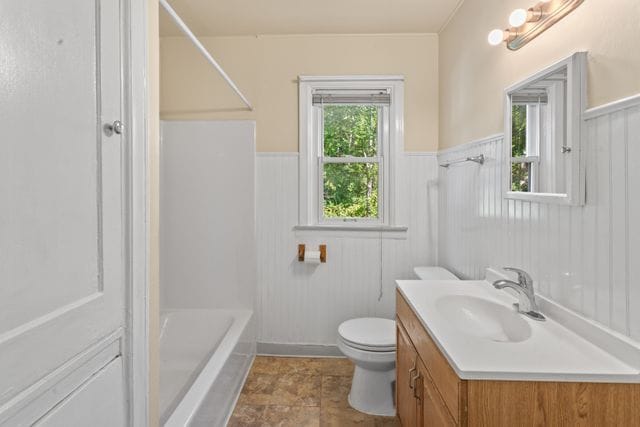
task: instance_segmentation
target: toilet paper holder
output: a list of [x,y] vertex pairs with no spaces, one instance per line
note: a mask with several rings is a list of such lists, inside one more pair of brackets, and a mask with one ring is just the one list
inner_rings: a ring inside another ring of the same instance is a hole
[[[299,244],[298,247],[298,261],[300,262],[304,262],[305,256],[305,244]],[[320,258],[320,262],[322,263],[326,263],[326,244],[321,244],[320,246],[319,244]]]

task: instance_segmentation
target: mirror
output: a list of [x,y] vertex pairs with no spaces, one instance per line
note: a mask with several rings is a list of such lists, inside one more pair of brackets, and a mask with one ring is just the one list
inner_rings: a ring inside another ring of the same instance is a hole
[[566,182],[564,174],[567,170],[566,163],[567,156],[561,155],[570,153],[570,148],[564,145],[565,141],[566,94],[567,72],[565,67],[557,72],[529,84],[510,94],[511,108],[511,191],[522,192],[557,193],[566,193]]
[[505,174],[507,186],[504,196],[511,198],[570,204],[583,204],[584,195],[584,177],[581,158],[580,141],[581,115],[584,109],[584,91],[585,53],[576,53],[570,57],[546,69],[506,90],[505,135],[506,157],[509,165]]

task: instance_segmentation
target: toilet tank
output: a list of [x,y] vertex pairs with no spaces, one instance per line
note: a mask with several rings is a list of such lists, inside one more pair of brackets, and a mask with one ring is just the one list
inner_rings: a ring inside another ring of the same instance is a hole
[[458,280],[460,279],[448,270],[442,267],[428,266],[420,266],[414,268],[414,272],[420,280]]

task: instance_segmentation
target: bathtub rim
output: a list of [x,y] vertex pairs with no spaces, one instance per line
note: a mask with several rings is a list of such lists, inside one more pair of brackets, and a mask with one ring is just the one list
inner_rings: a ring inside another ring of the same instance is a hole
[[[233,321],[231,325],[217,347],[208,360],[178,404],[162,426],[167,427],[182,427],[187,426],[194,416],[205,398],[208,392],[219,375],[226,361],[228,360],[247,327],[253,316],[253,310],[247,309],[211,309],[211,311],[228,314],[233,317]],[[180,309],[174,310],[169,308],[167,311],[183,311]],[[190,309],[183,309],[187,311]]]
[[[185,383],[177,391],[177,393],[171,400],[160,407],[159,417],[160,425],[164,425],[175,410],[211,358],[214,352],[218,349],[224,338],[229,332],[236,319],[236,314],[226,309],[209,309],[196,308],[192,309],[165,309],[160,311],[160,336],[159,341],[160,359],[160,395],[162,395],[163,387],[163,359],[167,356],[163,354],[165,335],[169,326],[175,328],[172,318],[176,315],[198,316],[203,314],[207,316],[203,318],[195,317],[189,321],[190,326],[197,327],[204,323],[211,322],[217,323],[219,320],[224,319],[225,325],[221,333],[216,335],[217,340],[206,343],[206,353],[198,358],[198,362],[195,366],[189,373]],[[167,336],[173,336],[174,331]],[[203,344],[202,338],[198,341]]]

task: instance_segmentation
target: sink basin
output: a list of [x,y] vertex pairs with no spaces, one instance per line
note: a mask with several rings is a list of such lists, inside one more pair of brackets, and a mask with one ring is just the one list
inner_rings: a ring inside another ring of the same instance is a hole
[[479,338],[497,342],[511,343],[524,341],[531,336],[531,327],[523,317],[510,307],[499,304],[483,298],[464,295],[449,295],[440,297],[436,302],[437,309],[440,313],[450,324],[461,332]]

